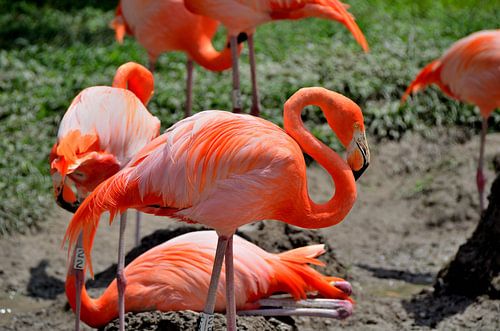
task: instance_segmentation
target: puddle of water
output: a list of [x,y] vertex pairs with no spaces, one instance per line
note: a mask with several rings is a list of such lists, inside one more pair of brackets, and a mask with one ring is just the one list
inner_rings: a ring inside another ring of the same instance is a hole
[[377,282],[376,286],[370,287],[363,287],[369,294],[376,296],[395,298],[406,299],[410,299],[413,295],[417,294],[423,290],[431,287],[429,285],[415,284],[390,280],[392,281],[386,282]]
[[0,326],[5,325],[10,322],[15,315],[22,313],[37,311],[50,305],[50,303],[42,300],[36,300],[32,298],[27,297],[13,291],[9,293],[0,293]]

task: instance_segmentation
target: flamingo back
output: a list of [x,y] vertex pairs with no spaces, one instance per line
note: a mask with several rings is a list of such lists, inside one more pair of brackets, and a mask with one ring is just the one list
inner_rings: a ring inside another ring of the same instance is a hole
[[[87,152],[99,150],[114,155],[122,168],[143,146],[159,134],[160,124],[158,119],[149,113],[142,103],[132,92],[122,89],[103,86],[86,88],[73,101],[61,122],[58,133],[58,144],[69,145],[65,154]],[[76,134],[86,139],[69,139]],[[72,145],[79,152],[71,151]]]
[[[127,311],[138,311],[154,309],[164,311],[189,309],[202,312],[208,290],[217,241],[217,234],[213,231],[200,231],[186,234],[175,238],[146,252],[127,266],[124,272],[127,278],[126,299]],[[309,291],[318,291],[328,298],[348,299],[347,295],[330,284],[330,279],[308,266],[308,264],[324,265],[315,258],[325,252],[323,245],[313,245],[279,254],[268,253],[255,245],[235,235],[234,245],[235,295],[237,309],[251,309],[259,307],[257,301],[279,291],[291,294],[296,299],[305,298]],[[221,312],[225,311],[225,274],[223,266],[216,297],[216,311]],[[116,287],[113,282],[103,295],[103,300],[116,300]]]

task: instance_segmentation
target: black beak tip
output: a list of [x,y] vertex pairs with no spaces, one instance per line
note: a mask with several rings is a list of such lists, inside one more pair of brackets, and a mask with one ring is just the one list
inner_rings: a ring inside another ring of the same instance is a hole
[[355,179],[357,181],[365,171],[368,168],[369,164],[370,163],[365,163],[362,168],[356,171],[354,170],[352,171]]
[[77,210],[80,204],[80,202],[78,201],[74,203],[70,203],[64,200],[64,199],[61,192],[60,194],[57,195],[56,203],[61,207],[66,210],[72,213],[75,213]]
[[[240,44],[248,40],[248,35],[246,33],[242,32],[238,34],[237,39],[237,44]],[[227,42],[226,47],[226,48],[230,48],[230,42]]]

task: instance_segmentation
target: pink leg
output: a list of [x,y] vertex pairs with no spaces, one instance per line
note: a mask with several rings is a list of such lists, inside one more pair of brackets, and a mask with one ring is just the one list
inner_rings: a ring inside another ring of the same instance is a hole
[[226,289],[226,309],[227,331],[236,331],[236,306],[235,302],[234,281],[233,253],[233,234],[228,239],[226,251],[225,255]]
[[227,247],[228,239],[227,237],[219,236],[214,261],[211,278],[206,301],[204,310],[201,316],[198,330],[203,331],[212,330],[213,326],[213,314],[215,306],[216,300],[216,294],[221,271],[222,267],[222,263],[224,259],[224,255]]
[[125,323],[124,319],[125,309],[125,297],[124,297],[126,285],[126,279],[124,273],[124,259],[125,255],[124,250],[124,234],[126,226],[126,217],[127,213],[125,212],[120,215],[119,247],[118,254],[117,281],[118,296],[119,320],[119,331],[125,331]]
[[232,59],[232,66],[233,88],[232,93],[233,113],[241,113],[242,108],[241,103],[240,87],[239,70],[238,65],[237,36],[230,36],[230,43]]
[[194,67],[192,59],[188,59],[187,64],[187,79],[186,96],[186,100],[185,117],[187,117],[191,116],[192,104],[192,95],[193,75],[193,67]]
[[135,238],[135,246],[137,247],[140,245],[141,241],[140,233],[141,221],[141,212],[137,210],[136,213],[136,219]]
[[75,331],[80,331],[81,302],[81,293],[84,282],[84,274],[83,270],[85,262],[83,250],[82,245],[82,233],[80,233],[74,253],[73,263],[73,267],[75,274],[76,296],[76,309],[75,314],[76,312],[75,325]]
[[482,129],[480,139],[480,151],[477,170],[476,179],[479,196],[480,202],[480,212],[482,213],[484,209],[484,188],[486,183],[486,179],[483,172],[484,162],[484,151],[485,141],[488,125],[487,118],[483,118],[482,125]]
[[249,58],[251,72],[252,90],[252,103],[251,114],[258,117],[260,114],[260,106],[259,95],[258,91],[256,74],[255,55],[253,38],[253,34],[248,35]]

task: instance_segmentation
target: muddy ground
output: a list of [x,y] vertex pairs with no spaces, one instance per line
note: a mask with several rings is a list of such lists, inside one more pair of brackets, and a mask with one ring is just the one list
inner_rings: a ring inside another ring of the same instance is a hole
[[[344,321],[301,318],[279,321],[275,319],[246,318],[239,321],[241,329],[254,330],[500,330],[500,301],[482,297],[471,300],[460,296],[435,298],[432,294],[432,285],[436,272],[452,258],[459,247],[473,231],[479,219],[477,196],[475,185],[475,171],[478,147],[478,137],[453,129],[429,133],[426,138],[416,134],[406,134],[400,142],[383,142],[371,145],[372,165],[359,182],[359,198],[353,210],[343,223],[332,228],[314,232],[301,232],[274,222],[252,225],[242,229],[243,234],[266,249],[276,251],[323,240],[328,244],[330,254],[324,258],[329,264],[327,273],[345,275],[353,285],[356,302],[354,316]],[[73,316],[66,303],[63,286],[66,254],[60,245],[70,215],[54,207],[54,211],[36,232],[0,239],[0,330],[72,330]],[[104,271],[91,286],[90,293],[95,296],[99,294],[116,258],[118,221],[110,227],[102,220],[93,252],[95,272]],[[152,313],[136,316],[128,315],[130,330],[157,330],[159,326],[166,330],[191,329],[195,313],[165,314]],[[313,163],[308,172],[310,191],[313,198],[320,201],[328,198],[332,191],[331,181],[322,169]],[[500,153],[500,134],[488,134],[486,152],[487,176],[491,185],[494,175],[491,164],[494,156]],[[142,234],[146,236],[160,229],[178,229],[184,225],[146,215]],[[127,251],[132,251],[134,226],[132,220],[127,230]],[[169,232],[162,231],[144,240],[150,242],[155,238],[167,238]]]

